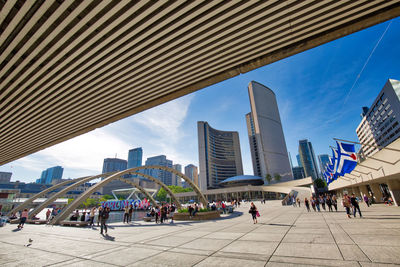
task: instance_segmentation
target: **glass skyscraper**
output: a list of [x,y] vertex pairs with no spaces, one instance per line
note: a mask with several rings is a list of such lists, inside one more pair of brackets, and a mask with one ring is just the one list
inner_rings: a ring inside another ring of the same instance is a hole
[[[167,171],[155,169],[146,169],[144,173],[158,179],[162,182],[167,185],[173,185],[172,182],[172,173]],[[160,166],[172,168],[173,164],[172,160],[168,160],[165,155],[161,155],[153,157],[147,158],[145,165],[148,166]]]
[[[172,185],[181,186],[182,186],[182,181],[180,177],[174,174],[172,174]],[[175,164],[171,167],[174,169],[180,172],[181,174],[182,172],[182,165],[178,164]]]
[[329,162],[329,155],[325,154],[323,154],[318,156],[319,164],[321,176],[322,178],[322,174],[324,171],[326,166]]
[[63,168],[60,166],[54,166],[56,167],[49,168],[43,171],[41,175],[40,182],[42,184],[51,184],[53,180],[60,179],[62,179],[63,172]]
[[137,147],[139,148],[136,148],[129,150],[128,154],[128,158],[127,167],[128,169],[136,167],[142,166],[142,163],[143,151],[141,147]]
[[311,142],[310,142],[306,139],[299,141],[299,152],[300,158],[305,175],[305,177],[309,177],[311,176],[313,180],[317,179],[319,175],[318,174],[318,169],[316,160],[313,148]]
[[[127,169],[127,161],[122,159],[114,158],[106,158],[105,160],[104,158],[102,173],[112,172],[117,171],[122,171]],[[130,187],[131,186],[121,181],[115,181],[117,180],[113,181],[112,181],[106,185],[102,188],[102,193],[105,194],[111,194],[112,190],[121,189]],[[130,176],[128,175],[124,175],[124,178],[128,178]]]

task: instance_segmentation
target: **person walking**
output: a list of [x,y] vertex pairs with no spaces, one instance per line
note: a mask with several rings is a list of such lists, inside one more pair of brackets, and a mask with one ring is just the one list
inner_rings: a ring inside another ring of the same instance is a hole
[[314,197],[311,197],[310,199],[312,207],[314,211],[315,213],[316,211],[316,206]]
[[101,214],[104,208],[101,206],[100,206],[98,210],[97,225],[98,226],[99,226],[101,219]]
[[301,207],[300,203],[301,205],[300,201],[300,200],[301,199],[297,198],[297,203],[298,207]]
[[367,197],[365,193],[363,196],[364,203],[365,202],[367,206],[368,208],[369,206],[369,200],[368,195]]
[[155,221],[157,225],[158,223],[158,222],[160,215],[160,210],[159,206],[156,206],[155,211]]
[[351,218],[350,213],[351,202],[349,196],[348,197],[347,193],[345,193],[342,200],[343,206],[345,207],[347,216],[349,217],[347,218]]
[[96,211],[96,208],[94,207],[90,210],[89,219],[89,226],[93,227],[94,225],[94,219]]
[[357,198],[356,199],[355,194],[352,194],[351,199],[350,197],[350,201],[353,207],[353,216],[356,217],[356,212],[358,209],[358,212],[361,219],[362,216],[359,205]]
[[18,229],[22,229],[28,217],[28,209],[25,208],[21,213],[20,220],[20,222],[18,226]]
[[106,207],[99,213],[100,217],[100,223],[101,225],[100,234],[104,235],[103,234],[103,228],[105,232],[106,235],[107,233],[107,219],[109,218],[110,208],[108,207]]
[[293,207],[296,207],[296,200],[294,196],[291,198]]
[[337,211],[337,200],[336,195],[333,195],[331,201],[333,208],[334,206],[336,213]]
[[314,197],[316,207],[318,211],[319,213],[320,211],[320,205],[319,198],[318,197]]
[[319,198],[319,201],[322,206],[323,210],[326,211],[326,206],[325,203],[326,205],[325,198],[322,194]]
[[310,206],[309,201],[306,197],[304,201],[305,202],[305,206],[306,206],[308,212],[312,211],[310,210]]
[[332,206],[332,201],[330,197],[331,196],[327,196],[326,201],[327,207],[328,205],[328,209],[331,213],[333,211]]
[[50,221],[49,220],[51,213],[50,209],[49,208],[46,212],[46,221]]
[[255,225],[257,222],[257,215],[258,211],[256,207],[253,202],[251,202],[251,206],[249,210],[249,212],[252,216],[253,222]]
[[129,221],[129,207],[127,204],[124,208],[124,212],[123,223],[126,223],[124,222],[128,223]]

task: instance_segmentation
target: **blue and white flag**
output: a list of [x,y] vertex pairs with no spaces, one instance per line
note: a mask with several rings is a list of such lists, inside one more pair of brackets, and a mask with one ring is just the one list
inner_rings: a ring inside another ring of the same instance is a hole
[[353,144],[348,144],[336,141],[338,147],[337,154],[337,161],[335,173],[336,173],[341,176],[345,175],[347,173],[351,173],[357,165],[357,156],[355,152],[355,145]]
[[338,167],[338,151],[336,149],[332,148],[332,151],[333,155],[331,159],[331,160],[333,164],[332,166],[331,164],[332,169],[333,169],[331,173],[332,174],[332,178],[333,180],[337,180],[338,175],[337,171]]

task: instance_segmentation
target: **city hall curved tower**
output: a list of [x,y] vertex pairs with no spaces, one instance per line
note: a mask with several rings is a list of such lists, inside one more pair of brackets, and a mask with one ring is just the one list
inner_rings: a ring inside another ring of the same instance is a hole
[[251,109],[250,113],[246,114],[246,119],[248,131],[251,153],[253,165],[254,175],[264,177],[269,174],[273,177],[278,173],[281,177],[281,181],[287,181],[293,179],[291,168],[289,161],[287,149],[281,122],[275,93],[267,87],[252,80],[248,86]]
[[209,126],[207,122],[199,121],[198,124],[199,161],[200,169],[199,185],[201,190],[216,188],[220,187],[219,183],[226,179],[234,176],[243,175],[243,170],[238,131],[222,131],[214,129]]

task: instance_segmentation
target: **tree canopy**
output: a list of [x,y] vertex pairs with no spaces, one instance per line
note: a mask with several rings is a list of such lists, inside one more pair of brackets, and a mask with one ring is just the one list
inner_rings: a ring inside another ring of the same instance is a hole
[[[191,188],[184,188],[180,186],[179,186],[172,185],[167,187],[175,194],[175,193],[190,192],[194,190]],[[160,188],[160,189],[157,194],[156,199],[159,201],[166,201],[167,199],[167,192],[163,189],[165,188]]]

